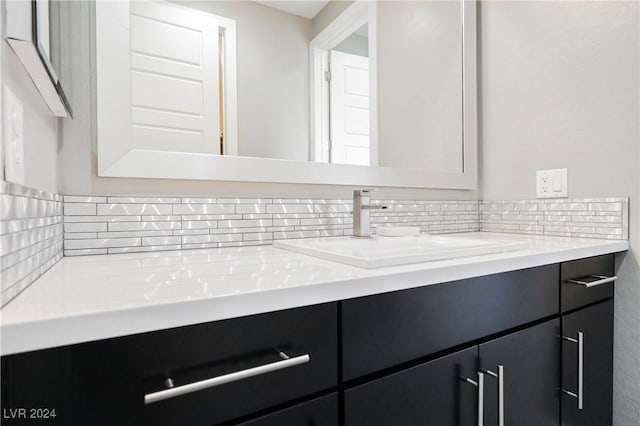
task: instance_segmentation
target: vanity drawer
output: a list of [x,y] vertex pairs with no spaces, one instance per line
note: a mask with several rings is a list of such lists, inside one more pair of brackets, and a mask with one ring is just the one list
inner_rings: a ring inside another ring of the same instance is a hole
[[342,307],[343,374],[346,381],[406,362],[492,334],[558,313],[558,287],[559,265],[555,264],[522,270],[435,285],[344,301]]
[[334,426],[339,425],[338,412],[338,399],[337,392],[329,395],[296,405],[292,407],[239,424],[238,426]]
[[613,297],[614,282],[610,280],[614,275],[614,254],[604,255],[567,262],[561,264],[561,309],[563,313],[597,301]]
[[[127,425],[212,425],[221,423],[337,386],[337,304],[325,304],[154,332],[81,344],[55,350],[64,355],[52,358],[51,369],[66,365],[65,384],[30,379],[31,386],[41,386],[49,392],[65,392],[64,404],[57,408],[59,424],[78,425],[108,424]],[[165,390],[168,377],[173,381],[173,391],[192,391],[179,395],[154,394],[166,398],[153,401],[154,393]],[[29,376],[28,363],[20,370],[12,372],[16,383]],[[37,407],[39,403],[34,397],[29,403]],[[278,355],[285,352],[289,360]],[[29,354],[12,356],[18,359]],[[25,401],[24,397],[15,400]]]

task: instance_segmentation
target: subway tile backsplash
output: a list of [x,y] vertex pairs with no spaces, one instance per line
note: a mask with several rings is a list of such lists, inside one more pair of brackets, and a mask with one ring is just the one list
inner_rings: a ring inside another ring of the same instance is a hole
[[[64,252],[65,256],[201,248],[226,247],[269,244],[278,239],[350,235],[352,231],[351,200],[332,199],[176,197],[71,196],[64,196]],[[372,204],[387,205],[388,209],[371,213],[373,233],[380,224],[391,226],[408,225],[420,227],[422,231],[433,233],[466,232],[479,230],[477,201],[372,200]]]
[[595,198],[591,199],[568,199],[480,201],[480,229],[484,231],[517,233],[556,236],[609,239],[628,239],[628,214],[629,202],[628,198]]
[[[188,197],[71,196],[64,196],[64,253],[66,256],[257,245],[269,244],[278,239],[322,237],[351,235],[352,230],[351,199]],[[628,239],[628,198],[597,198],[589,199],[466,201],[436,201],[388,199],[372,200],[372,204],[387,205],[387,210],[371,211],[373,233],[379,225],[394,226],[406,225],[419,227],[423,232],[434,233],[467,232],[481,230],[486,231],[593,238]]]
[[63,198],[59,195],[40,191],[9,183],[0,182],[0,307],[4,305],[14,298],[47,270],[61,259],[63,254]]

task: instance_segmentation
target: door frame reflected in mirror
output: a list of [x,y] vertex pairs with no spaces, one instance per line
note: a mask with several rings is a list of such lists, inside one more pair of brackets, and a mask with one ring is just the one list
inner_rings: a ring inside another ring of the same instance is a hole
[[311,41],[309,46],[310,76],[310,161],[327,163],[331,162],[326,153],[328,136],[326,123],[330,120],[327,116],[328,102],[326,98],[325,73],[328,68],[327,60],[328,52],[338,45],[365,24],[368,24],[369,91],[369,128],[370,166],[378,166],[378,137],[377,84],[377,3],[373,1],[356,0],[338,16]]

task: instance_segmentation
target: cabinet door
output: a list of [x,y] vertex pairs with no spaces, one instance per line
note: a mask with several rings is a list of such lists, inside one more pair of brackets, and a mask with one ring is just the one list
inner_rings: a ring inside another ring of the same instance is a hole
[[339,424],[338,415],[338,398],[336,393],[322,397],[267,415],[240,424],[237,426],[335,426]]
[[605,302],[586,308],[563,317],[563,336],[578,340],[578,333],[582,333],[583,348],[582,355],[582,372],[579,366],[580,351],[578,342],[564,340],[562,346],[562,389],[579,395],[579,379],[582,375],[582,409],[578,409],[578,398],[565,393],[562,396],[562,426],[606,426],[612,424],[613,338],[613,299]]
[[345,426],[383,426],[400,425],[404,426],[423,425],[452,426],[477,424],[477,387],[466,381],[467,377],[477,382],[477,346],[422,364],[350,389],[345,392]]
[[[500,410],[504,413],[504,424],[523,426],[558,425],[560,417],[559,380],[560,376],[560,321],[555,319],[480,345],[480,362],[481,370],[486,370],[499,375],[499,366],[502,366],[502,377],[494,377],[489,373],[485,375],[485,395],[484,399],[485,425],[499,425]],[[499,381],[503,380],[503,403],[499,404]]]

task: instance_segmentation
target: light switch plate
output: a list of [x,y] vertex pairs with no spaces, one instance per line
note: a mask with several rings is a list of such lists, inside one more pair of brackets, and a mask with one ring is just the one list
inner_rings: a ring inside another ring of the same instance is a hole
[[568,170],[566,168],[562,169],[546,170],[536,172],[536,176],[537,198],[564,198],[568,197]]
[[6,85],[3,88],[3,125],[4,133],[3,137],[5,145],[5,180],[9,182],[20,184],[25,184],[24,150],[23,103]]

